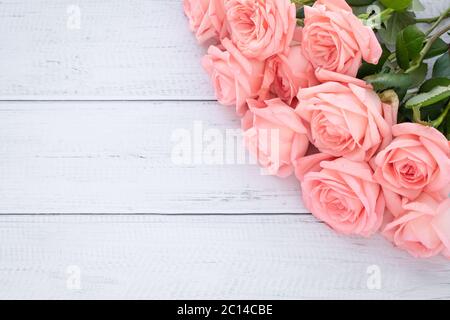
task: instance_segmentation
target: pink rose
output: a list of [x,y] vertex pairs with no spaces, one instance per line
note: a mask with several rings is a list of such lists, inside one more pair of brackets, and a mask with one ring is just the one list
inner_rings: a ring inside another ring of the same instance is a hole
[[215,46],[210,46],[208,50],[208,54],[204,57],[202,63],[212,80],[217,98],[220,103],[226,105],[236,105],[236,111],[239,116],[243,116],[247,108],[246,100],[250,98],[256,98],[261,88],[264,71],[264,62],[258,60],[245,58],[228,38],[224,38],[222,44],[225,50],[222,50]]
[[424,258],[434,256],[441,253],[445,256],[450,259],[450,198],[440,201],[425,193],[421,193],[417,199],[409,202],[407,198],[403,198],[401,207],[404,212],[391,222],[387,224],[383,231],[384,235],[398,247],[407,250],[412,256]]
[[286,51],[292,40],[296,23],[296,9],[294,4],[291,4],[289,0],[226,0],[226,14],[232,40],[244,56],[264,60],[271,56]]
[[314,216],[323,221],[337,231],[346,234],[354,234],[367,237],[376,232],[382,224],[385,202],[380,186],[373,179],[373,172],[367,163],[353,161],[343,158],[334,159],[329,155],[321,153],[302,158],[296,162],[296,175],[301,182],[302,193],[305,205],[311,211]]
[[224,24],[226,13],[225,15],[224,0],[184,0],[184,11],[189,20],[191,30],[195,33],[196,37],[201,44],[210,40],[217,42],[221,39],[227,36],[227,30],[225,22]]
[[305,154],[308,148],[309,142],[306,134],[306,130],[302,123],[301,119],[295,114],[294,110],[279,99],[274,99],[263,102],[252,100],[248,100],[249,107],[250,109],[242,120],[242,126],[244,138],[244,142],[250,153],[256,157],[262,167],[266,168],[269,174],[277,175],[281,177],[288,177],[293,171],[293,163]]
[[300,46],[295,46],[290,48],[288,55],[282,54],[276,55],[268,59],[266,62],[264,77],[259,99],[262,100],[278,97],[291,106],[295,106],[297,103],[297,93],[300,88],[305,88],[318,84],[312,65],[303,57]]
[[374,163],[375,173],[374,178],[383,186],[389,210],[395,214],[401,205],[400,195],[414,201],[422,192],[435,193],[448,193],[450,181],[450,150],[449,143],[445,137],[437,130],[433,128],[414,123],[403,123],[393,126],[392,131],[395,138],[385,149],[380,151],[374,159]]
[[335,156],[342,156],[351,160],[360,161],[369,160],[380,148],[384,148],[390,142],[392,137],[391,126],[396,123],[398,105],[390,105],[382,102],[378,96],[367,83],[362,80],[320,69],[316,73],[317,79],[325,83],[313,87],[300,89],[298,94],[299,104],[296,108],[296,112],[305,120],[311,142],[322,152]]
[[305,6],[305,15],[304,26],[301,33],[301,42],[304,55],[310,60],[314,67],[320,67],[332,71],[352,76],[356,76],[358,70],[361,65],[362,59],[373,64],[377,63],[382,53],[382,49],[374,33],[370,27],[364,26],[360,20],[353,14],[351,9],[344,0],[319,0],[311,7]]

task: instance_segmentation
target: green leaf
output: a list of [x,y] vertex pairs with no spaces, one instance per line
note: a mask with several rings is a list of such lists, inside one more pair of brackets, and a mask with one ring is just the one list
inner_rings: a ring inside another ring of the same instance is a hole
[[441,86],[449,86],[450,84],[450,79],[448,78],[439,77],[435,78],[432,78],[425,81],[421,86],[419,90],[419,92],[427,92],[431,91],[434,87]]
[[437,59],[433,67],[433,77],[441,77],[450,78],[450,53],[446,51],[446,53],[441,56],[441,57]]
[[450,97],[450,86],[439,86],[434,88],[428,92],[421,93],[413,97],[406,102],[405,107],[411,109],[416,108],[420,108],[432,105],[449,97]]
[[[431,123],[435,122],[441,115],[444,111],[445,108],[449,102],[449,96],[433,104],[422,107],[424,108],[419,107],[421,119],[423,119]],[[450,86],[450,78],[431,78],[423,83],[419,90],[420,93],[429,92],[438,87],[446,87]],[[443,132],[442,124],[439,129]]]
[[357,78],[361,79],[369,75],[378,73],[382,70],[383,66],[391,53],[386,47],[386,46],[382,45],[382,50],[383,48],[382,54],[377,64],[372,64],[365,62],[364,61],[358,71]]
[[305,17],[304,11],[304,7],[302,6],[301,8],[297,9],[296,14],[296,18],[299,19],[304,19]]
[[415,24],[415,18],[414,14],[408,11],[403,12],[394,12],[389,20],[384,23],[384,28],[378,29],[378,33],[382,41],[383,42],[388,45],[391,46],[395,45],[397,36],[403,29],[410,25]]
[[376,0],[346,0],[347,3],[351,6],[364,6],[372,4]]
[[409,73],[410,77],[411,77],[412,83],[410,87],[413,88],[420,86],[422,84],[426,77],[428,69],[428,65],[424,63],[422,63],[418,68],[413,71]]
[[425,119],[424,120],[429,122],[434,120],[440,116],[448,102],[448,99],[444,99],[442,100],[429,106],[424,107],[420,109],[421,117],[421,119]]
[[392,89],[396,92],[399,97],[399,100],[402,100],[406,93],[408,89],[412,84],[412,80],[410,75],[404,74],[382,73],[377,74],[368,76],[363,79],[371,84],[376,91],[383,91],[388,89]]
[[412,1],[413,0],[380,0],[380,1],[385,7],[393,9],[397,11],[402,11],[409,7],[411,5]]
[[439,55],[445,52],[449,49],[449,45],[444,41],[440,38],[438,38],[432,45],[430,49],[425,56],[424,59],[428,59]]
[[400,67],[405,70],[409,68],[410,62],[418,57],[423,46],[426,35],[414,25],[410,25],[404,29],[397,35],[396,44],[396,55],[397,61]]

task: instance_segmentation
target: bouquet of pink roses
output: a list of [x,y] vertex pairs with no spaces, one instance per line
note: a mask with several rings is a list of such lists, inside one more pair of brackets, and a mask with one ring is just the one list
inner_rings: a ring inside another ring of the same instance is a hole
[[[450,63],[449,46],[443,39],[450,30],[450,25],[442,26],[449,15],[450,8],[437,17],[417,19],[413,9],[421,4],[416,0],[291,0],[184,0],[184,9],[198,42],[210,45],[202,63],[213,83],[217,99],[221,104],[235,106],[237,115],[242,118],[242,126],[245,143],[250,152],[269,173],[283,177],[294,174],[300,182],[304,203],[312,214],[338,232],[366,236],[380,232],[396,245],[417,257],[428,257],[441,254],[450,259],[450,115]],[[433,72],[427,71],[434,56]]]

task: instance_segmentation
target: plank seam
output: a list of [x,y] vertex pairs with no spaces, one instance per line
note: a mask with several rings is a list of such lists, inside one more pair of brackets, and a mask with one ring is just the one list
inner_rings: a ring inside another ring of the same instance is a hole
[[257,216],[300,216],[311,215],[311,213],[305,212],[300,212],[298,213],[0,213],[0,218],[3,216],[169,216],[209,216]]
[[214,99],[154,99],[143,98],[141,99],[137,98],[131,99],[133,98],[114,98],[108,99],[104,98],[94,99],[82,99],[84,98],[76,99],[8,99],[0,98],[0,102],[218,102]]

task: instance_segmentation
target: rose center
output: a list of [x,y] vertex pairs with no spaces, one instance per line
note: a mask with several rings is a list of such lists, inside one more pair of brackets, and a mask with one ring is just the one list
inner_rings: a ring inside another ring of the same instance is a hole
[[405,180],[409,182],[414,182],[418,181],[424,177],[418,168],[416,163],[412,161],[409,160],[404,163],[402,163],[398,169],[398,171],[401,177]]
[[347,206],[345,202],[339,194],[328,186],[323,186],[321,193],[320,201],[325,204],[328,211],[333,213],[339,216],[347,216],[349,211]]
[[265,9],[260,7],[264,6],[264,0],[262,3],[257,2],[255,3],[250,3],[243,5],[235,7],[233,11],[230,14],[231,18],[229,19],[231,26],[235,33],[239,34],[240,41],[248,42],[255,38],[260,34],[261,30],[267,28],[267,21],[264,20],[260,12]]
[[338,59],[337,58],[338,52],[335,41],[332,35],[320,28],[318,28],[311,31],[310,36],[311,41],[309,41],[310,47],[310,51],[314,53],[313,59],[318,65],[323,67],[335,64]]
[[313,117],[311,124],[312,129],[312,137],[316,145],[320,149],[325,149],[332,154],[340,153],[345,150],[350,151],[355,147],[355,142],[350,134],[346,128],[341,125],[333,123],[327,119],[327,118],[322,112]]

